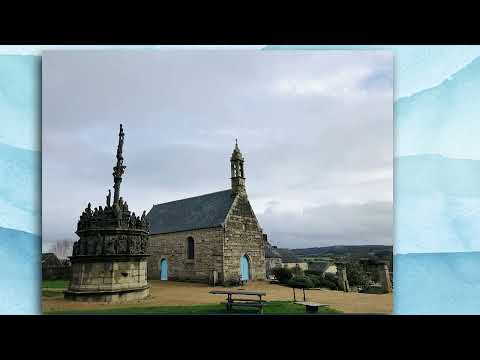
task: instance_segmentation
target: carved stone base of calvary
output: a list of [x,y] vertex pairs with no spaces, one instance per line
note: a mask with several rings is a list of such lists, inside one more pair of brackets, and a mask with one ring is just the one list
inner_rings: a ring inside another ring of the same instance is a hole
[[66,299],[81,301],[121,302],[142,299],[149,295],[149,285],[147,281],[147,256],[146,251],[149,232],[149,225],[144,211],[141,218],[130,212],[127,203],[119,196],[121,179],[125,168],[122,155],[124,136],[123,129],[120,124],[119,142],[117,153],[117,164],[114,168],[114,187],[115,191],[113,204],[111,205],[111,191],[107,196],[105,209],[100,206],[92,211],[90,202],[80,217],[76,233],[80,238],[74,245],[72,254],[70,258],[72,266],[72,276],[69,287],[63,294]]

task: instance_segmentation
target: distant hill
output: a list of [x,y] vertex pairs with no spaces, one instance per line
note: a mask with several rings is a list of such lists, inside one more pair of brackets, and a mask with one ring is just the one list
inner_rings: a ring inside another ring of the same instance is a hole
[[335,257],[342,256],[352,257],[356,258],[367,257],[373,254],[381,257],[386,256],[390,256],[393,252],[393,246],[389,245],[360,245],[356,246],[342,245],[337,246],[319,247],[310,248],[293,249],[291,250],[298,256],[331,256]]

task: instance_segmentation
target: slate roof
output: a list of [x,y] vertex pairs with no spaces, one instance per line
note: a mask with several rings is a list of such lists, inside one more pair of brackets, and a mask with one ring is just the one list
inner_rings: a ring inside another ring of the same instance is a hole
[[276,249],[271,246],[266,246],[265,249],[265,257],[268,258],[281,258],[281,256],[276,250]]
[[226,190],[185,199],[154,205],[147,215],[151,225],[150,234],[159,234],[198,229],[215,227],[223,224],[234,200],[230,189]]
[[296,255],[289,249],[283,248],[275,248],[276,252],[280,254],[283,263],[300,263],[305,262],[301,259]]
[[309,269],[312,270],[324,273],[332,264],[333,266],[333,262],[323,261],[317,261],[313,262],[310,262],[309,265]]
[[43,264],[48,264],[46,263],[55,264],[59,264],[61,263],[57,256],[53,253],[42,253],[41,262]]

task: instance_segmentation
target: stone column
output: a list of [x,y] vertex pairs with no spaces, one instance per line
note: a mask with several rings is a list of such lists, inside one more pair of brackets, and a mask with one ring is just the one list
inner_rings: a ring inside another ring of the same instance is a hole
[[384,261],[378,261],[376,265],[377,275],[378,273],[378,278],[384,292],[387,293],[391,293],[392,291],[392,286],[389,272],[388,263]]
[[389,262],[375,259],[362,259],[361,263],[364,267],[369,277],[376,281],[381,287],[383,293],[392,293],[392,286],[389,272],[388,263]]
[[346,269],[346,263],[344,262],[336,262],[335,264],[337,268],[338,284],[341,290],[345,292],[350,292],[350,289],[347,276]]

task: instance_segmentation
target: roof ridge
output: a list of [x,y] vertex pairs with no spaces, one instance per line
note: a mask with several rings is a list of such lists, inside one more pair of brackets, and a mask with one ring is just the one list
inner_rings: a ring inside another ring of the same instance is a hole
[[227,190],[223,190],[205,194],[195,196],[181,199],[174,200],[166,202],[155,204],[154,203],[153,207],[160,205],[163,205],[177,202],[199,198],[205,196],[216,194],[223,192],[231,191],[231,189],[225,189]]

